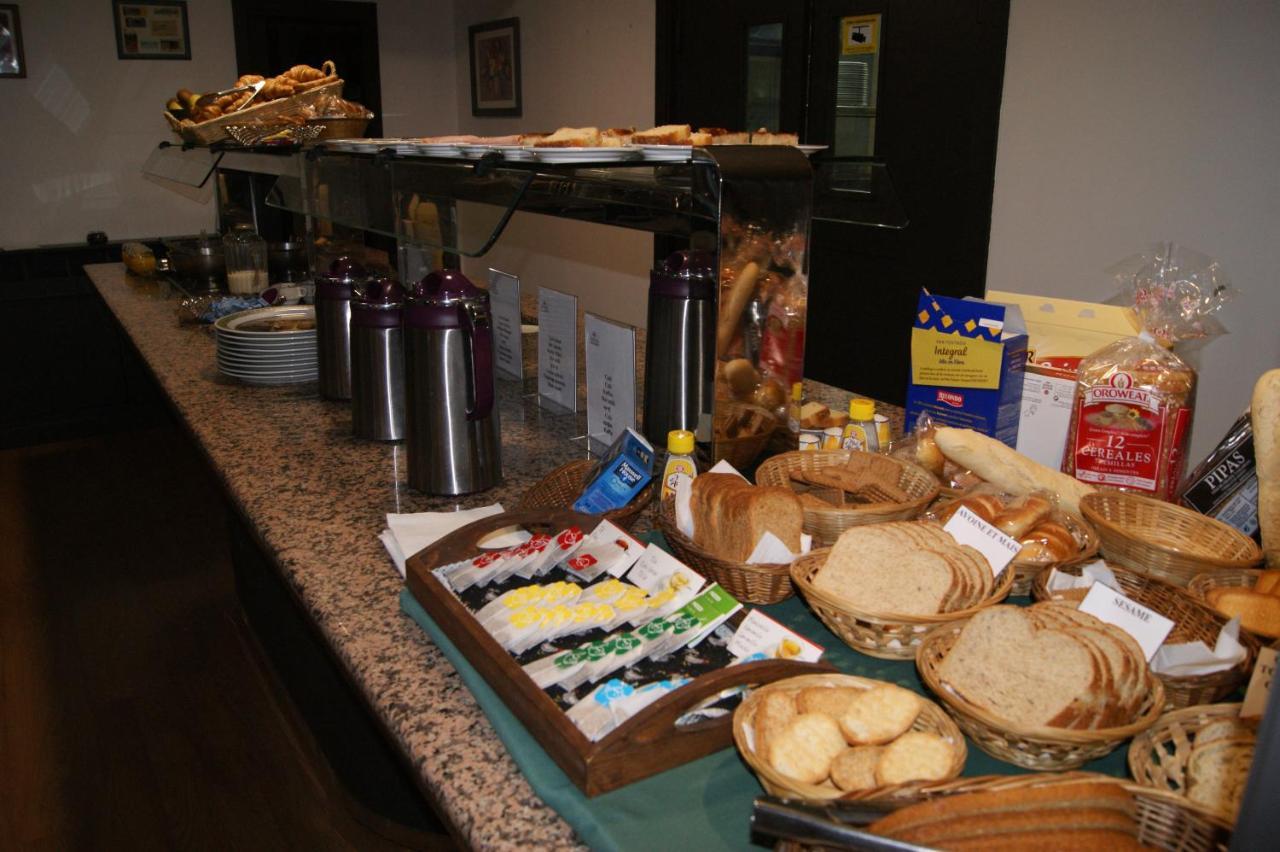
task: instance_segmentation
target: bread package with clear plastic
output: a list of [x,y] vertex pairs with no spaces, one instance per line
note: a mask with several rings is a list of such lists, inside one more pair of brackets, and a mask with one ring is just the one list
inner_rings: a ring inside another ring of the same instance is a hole
[[1105,346],[1080,362],[1063,470],[1083,482],[1138,492],[1172,501],[1182,476],[1192,423],[1197,375],[1195,368],[1172,350],[1174,346],[1204,339],[1225,332],[1213,316],[1234,293],[1216,260],[1169,242],[1124,261],[1112,269],[1124,303],[1132,309],[1141,333]]

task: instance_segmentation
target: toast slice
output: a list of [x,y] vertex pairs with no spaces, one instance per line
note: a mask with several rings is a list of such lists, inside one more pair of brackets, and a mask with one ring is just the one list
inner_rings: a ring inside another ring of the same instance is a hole
[[601,143],[601,135],[599,129],[595,127],[583,127],[579,128],[561,127],[551,134],[543,137],[533,143],[534,147],[599,147]]
[[750,143],[750,132],[732,132],[724,128],[705,128],[699,128],[699,132],[707,134],[710,138],[710,145],[745,145]]
[[692,144],[691,139],[692,131],[689,124],[669,125],[659,126],[635,133],[632,137],[632,144],[641,145],[687,145]]
[[788,145],[793,146],[798,145],[798,135],[795,133],[775,133],[771,132],[766,128],[760,128],[751,133],[750,144],[757,145]]

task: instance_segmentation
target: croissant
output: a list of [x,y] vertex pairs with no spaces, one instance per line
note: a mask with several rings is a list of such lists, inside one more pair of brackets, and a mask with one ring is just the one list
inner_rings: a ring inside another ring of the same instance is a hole
[[296,82],[302,83],[325,77],[325,73],[319,69],[303,64],[294,66],[280,75]]
[[269,101],[291,96],[296,93],[295,82],[283,76],[268,79],[258,97],[265,101]]
[[253,85],[266,79],[262,75],[246,74],[238,78],[233,87],[236,88],[244,86]]

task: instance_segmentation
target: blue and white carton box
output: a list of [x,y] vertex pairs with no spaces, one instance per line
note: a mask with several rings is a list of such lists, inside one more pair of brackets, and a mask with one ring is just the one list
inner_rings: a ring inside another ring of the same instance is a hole
[[583,493],[573,505],[574,510],[588,514],[597,514],[624,507],[649,483],[653,476],[654,452],[652,445],[631,428],[626,428],[616,439],[602,458],[597,474],[587,486]]
[[1026,327],[1019,307],[977,299],[936,296],[922,289],[912,330],[911,351],[911,370],[906,403],[906,427],[913,430],[920,413],[928,413],[935,423],[971,429],[996,438],[1012,448],[1017,442],[1028,342]]

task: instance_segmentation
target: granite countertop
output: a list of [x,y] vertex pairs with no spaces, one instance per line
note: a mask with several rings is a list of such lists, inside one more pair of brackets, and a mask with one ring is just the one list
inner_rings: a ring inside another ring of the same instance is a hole
[[[579,847],[572,829],[533,792],[450,663],[398,606],[403,583],[378,538],[388,513],[452,510],[500,502],[512,508],[526,489],[556,466],[585,455],[583,415],[552,415],[539,409],[526,389],[508,381],[498,383],[505,482],[490,491],[457,499],[429,497],[408,488],[405,446],[354,439],[349,403],[321,400],[315,383],[280,387],[249,387],[219,375],[215,365],[215,341],[207,329],[177,324],[174,299],[160,286],[127,275],[121,264],[98,264],[84,268],[205,453],[229,495],[250,524],[368,704],[418,773],[421,787],[434,798],[461,838],[477,849]],[[806,390],[841,408],[849,394],[815,384]]]

